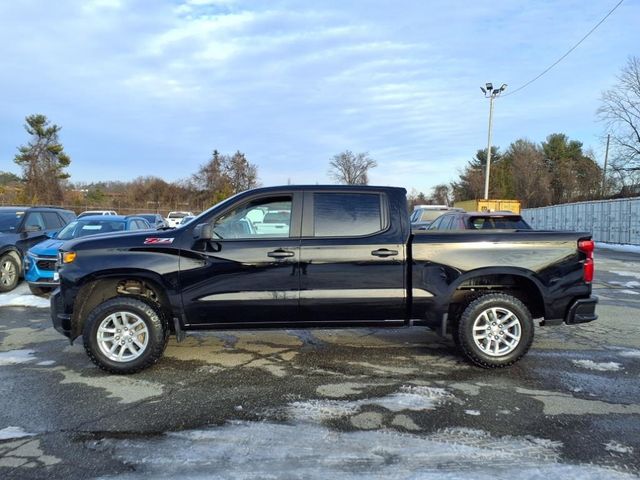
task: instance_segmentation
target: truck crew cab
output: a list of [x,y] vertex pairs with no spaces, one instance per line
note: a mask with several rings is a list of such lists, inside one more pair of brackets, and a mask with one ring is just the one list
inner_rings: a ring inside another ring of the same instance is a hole
[[487,368],[510,366],[527,352],[533,339],[535,317],[543,325],[594,321],[596,298],[590,296],[593,271],[593,243],[587,233],[498,230],[447,232],[411,232],[404,188],[361,186],[283,186],[245,191],[221,202],[177,230],[97,236],[65,242],[59,253],[60,288],[51,296],[53,326],[72,340],[82,335],[86,352],[98,366],[112,373],[133,373],[154,364],[161,356],[171,332],[181,339],[186,331],[206,329],[336,327],[370,326],[385,327],[424,325],[453,336],[462,353],[475,364]]

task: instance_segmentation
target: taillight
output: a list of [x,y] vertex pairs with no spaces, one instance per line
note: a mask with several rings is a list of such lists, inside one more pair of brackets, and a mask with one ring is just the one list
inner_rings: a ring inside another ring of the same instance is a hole
[[595,242],[592,240],[580,240],[578,243],[578,250],[587,255],[583,267],[583,278],[585,282],[589,283],[593,281],[594,275],[594,254]]

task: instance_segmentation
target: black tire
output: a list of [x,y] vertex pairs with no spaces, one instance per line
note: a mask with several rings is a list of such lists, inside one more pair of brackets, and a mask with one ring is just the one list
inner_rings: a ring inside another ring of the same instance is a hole
[[[116,374],[130,374],[138,372],[155,364],[162,356],[168,341],[169,333],[166,320],[161,308],[157,305],[145,300],[134,297],[119,296],[110,299],[100,304],[91,311],[85,321],[83,329],[83,341],[85,350],[90,359],[100,368],[108,372]],[[143,321],[148,331],[148,338],[146,347],[138,357],[129,361],[115,361],[109,358],[100,348],[97,336],[100,324],[108,317],[117,312],[133,313]]]
[[42,287],[30,284],[29,285],[29,289],[33,295],[39,296],[43,296],[51,292],[52,288],[50,287]]
[[19,281],[21,270],[20,262],[11,254],[5,254],[0,259],[0,292],[7,292],[15,289]]
[[[497,293],[492,293],[481,296],[468,304],[460,316],[457,327],[452,330],[457,337],[456,344],[466,358],[476,365],[485,368],[500,368],[512,365],[526,354],[532,344],[534,336],[534,323],[530,311],[520,300],[510,295]],[[519,320],[520,328],[520,339],[513,349],[502,355],[491,355],[477,345],[473,336],[474,323],[484,311],[491,308],[497,308],[509,311]]]

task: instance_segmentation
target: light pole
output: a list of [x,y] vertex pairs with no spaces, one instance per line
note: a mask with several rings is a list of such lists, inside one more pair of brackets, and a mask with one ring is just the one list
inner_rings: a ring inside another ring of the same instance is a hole
[[494,89],[492,83],[486,83],[485,87],[480,87],[485,97],[490,99],[489,125],[488,130],[488,143],[487,150],[486,169],[485,182],[484,199],[489,199],[489,194],[490,167],[491,157],[492,131],[493,101],[497,97],[506,89],[507,85],[504,84],[499,88]]

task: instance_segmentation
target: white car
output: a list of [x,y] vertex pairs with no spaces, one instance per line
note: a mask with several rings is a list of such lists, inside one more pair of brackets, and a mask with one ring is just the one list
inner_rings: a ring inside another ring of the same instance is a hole
[[116,211],[110,210],[88,210],[90,211],[81,212],[83,213],[79,214],[77,218],[79,218],[91,215],[109,215],[113,216],[117,215]]
[[184,217],[189,216],[194,216],[193,212],[181,211],[173,211],[168,214],[166,219],[167,225],[171,228],[176,228],[181,222]]

